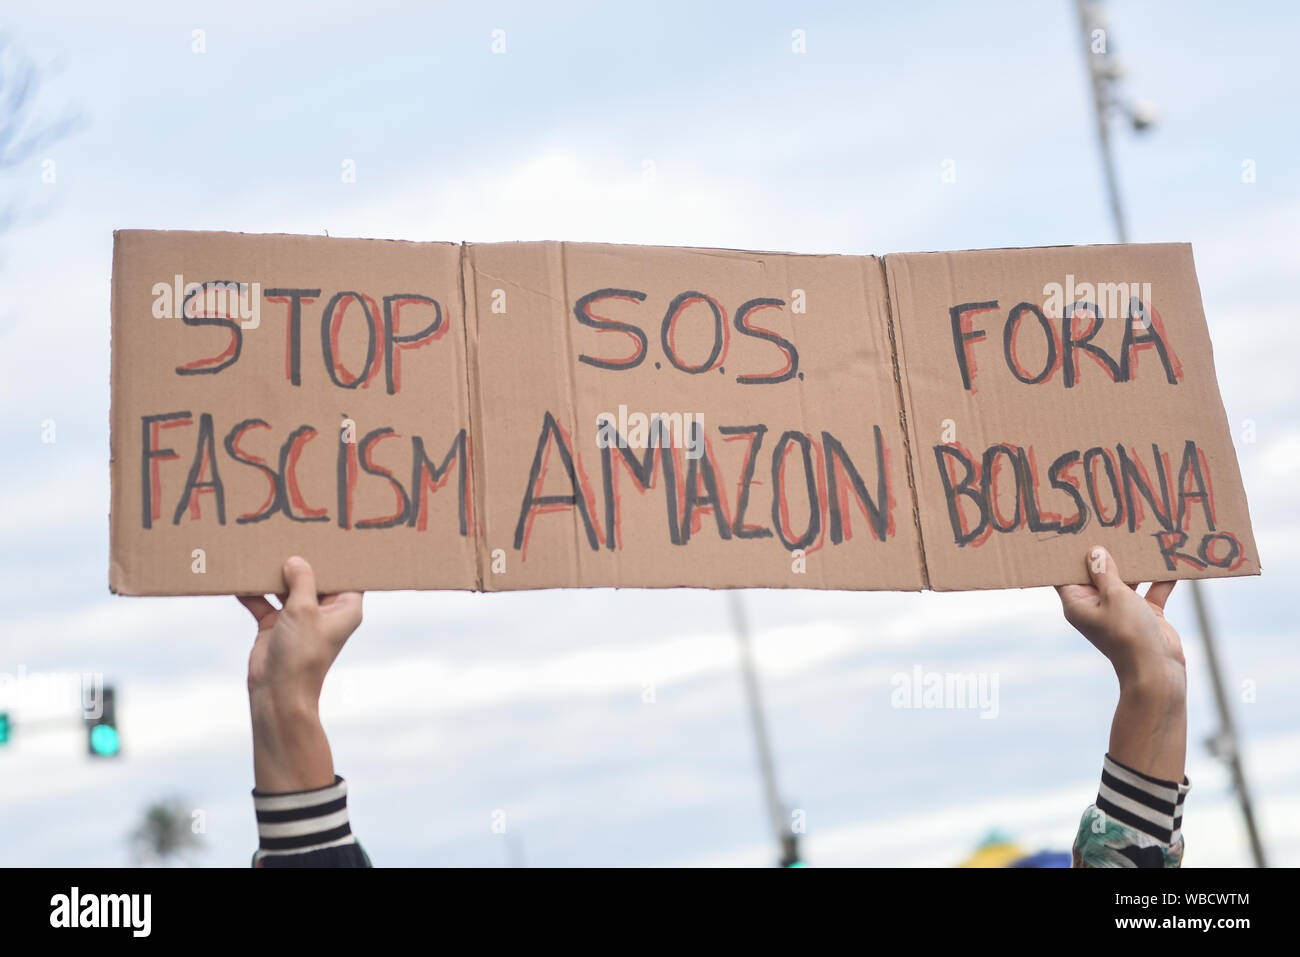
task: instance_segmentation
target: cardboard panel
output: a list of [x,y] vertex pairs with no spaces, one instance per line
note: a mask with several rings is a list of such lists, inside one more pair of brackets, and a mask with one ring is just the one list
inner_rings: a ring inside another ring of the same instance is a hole
[[[321,588],[473,588],[477,584],[469,493],[468,388],[457,245],[215,233],[120,231],[115,236],[113,297],[111,589],[122,594],[266,593],[282,589],[281,561],[296,552],[312,562]],[[414,483],[416,457],[431,464]],[[186,284],[235,283],[200,289]]]
[[1242,483],[1219,391],[1190,246],[1173,244],[1044,248],[888,255],[886,267],[896,326],[929,582],[936,589],[996,588],[1086,581],[1082,555],[1094,542],[1112,550],[1126,578],[1143,581],[1258,573],[1259,565]]
[[321,588],[768,587],[886,589],[1014,587],[1084,580],[1083,551],[1094,541],[1110,546],[1133,579],[1257,574],[1260,566],[1221,401],[1189,246],[1073,247],[867,257],[554,243],[466,245],[213,233],[122,231],[114,236],[111,588],[130,595],[277,591],[282,558],[300,552],[316,566]]
[[[804,256],[714,250],[547,243],[469,245],[465,283],[472,321],[470,350],[483,524],[480,560],[486,589],[511,589],[573,585],[918,589],[922,577],[888,332],[882,270],[874,257]],[[650,447],[655,416],[670,425],[661,450]]]

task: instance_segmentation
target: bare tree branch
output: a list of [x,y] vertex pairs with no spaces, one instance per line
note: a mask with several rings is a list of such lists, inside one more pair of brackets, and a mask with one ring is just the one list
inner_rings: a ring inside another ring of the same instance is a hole
[[0,169],[11,168],[25,161],[48,146],[72,133],[80,124],[80,116],[67,110],[53,120],[43,121],[36,114],[36,100],[41,86],[41,77],[38,68],[18,50],[9,37],[0,33]]

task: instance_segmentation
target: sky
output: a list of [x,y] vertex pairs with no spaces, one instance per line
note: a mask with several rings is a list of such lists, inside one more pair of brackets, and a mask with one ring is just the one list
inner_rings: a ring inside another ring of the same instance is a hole
[[[1077,19],[1070,0],[982,3],[353,4],[197,3],[53,3],[9,7],[0,32],[42,71],[38,115],[75,119],[73,132],[0,173],[0,199],[18,212],[0,240],[0,701],[20,725],[0,754],[0,865],[125,865],[128,835],[149,802],[175,795],[202,826],[200,864],[243,867],[256,847],[245,673],[254,623],[232,598],[125,599],[108,593],[109,295],[114,228],[204,229],[450,241],[569,240],[851,253],[1112,242]],[[771,865],[773,859],[726,596],[705,590],[377,594],[327,682],[321,709],[360,841],[378,865]],[[1096,787],[1117,689],[1108,663],[1065,623],[1051,588],[963,594],[743,592],[783,798],[806,824],[803,852],[812,866],[952,865],[995,828],[1030,850],[1067,848]],[[1133,242],[1192,242],[1222,395],[1248,494],[1264,574],[1210,582],[1205,588],[1270,863],[1300,865],[1300,671],[1292,602],[1300,567],[1300,511],[1292,506],[1300,453],[1297,308],[1292,294],[1300,258],[1299,9],[1287,3],[1113,2],[1107,7],[1112,47],[1127,66],[1124,93],[1158,105],[1158,123],[1141,135],[1116,122],[1114,144]],[[1188,655],[1190,722],[1185,866],[1246,865],[1250,858],[1228,776],[1204,745],[1218,725],[1205,657],[1185,584],[1168,605]],[[996,677],[995,708],[905,709],[890,705],[897,677],[916,670]],[[88,760],[74,694],[79,674],[101,675],[118,689],[123,757]]]

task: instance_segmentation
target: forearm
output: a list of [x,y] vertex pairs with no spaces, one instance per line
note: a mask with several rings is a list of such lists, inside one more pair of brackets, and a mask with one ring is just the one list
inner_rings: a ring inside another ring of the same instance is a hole
[[1111,727],[1109,753],[1115,760],[1143,774],[1165,781],[1181,782],[1185,774],[1187,723],[1185,670],[1181,663],[1159,663],[1120,675],[1120,695]]
[[362,596],[355,591],[323,596],[317,592],[314,573],[305,559],[295,555],[286,560],[282,569],[287,593],[276,608],[265,595],[242,596],[238,598],[258,622],[258,633],[249,656],[248,687],[253,742],[255,787],[252,791],[260,844],[252,862],[258,867],[362,867],[371,863],[351,832],[347,806],[347,783],[335,774],[330,747],[319,718],[319,697],[324,678],[346,641],[362,620]]
[[1184,847],[1181,831],[1183,801],[1190,787],[1185,774],[1187,721],[1185,671],[1180,662],[1156,663],[1149,667],[1132,670],[1117,668],[1121,688],[1096,802],[1086,810],[1074,844],[1073,865],[1087,867],[1179,867]]
[[254,745],[254,805],[258,824],[259,848],[252,859],[255,867],[369,867],[368,857],[352,835],[347,808],[347,785],[334,771],[331,751],[314,703],[289,703],[255,691],[250,697]]
[[1121,687],[1096,802],[1086,810],[1074,843],[1073,865],[1083,867],[1179,867],[1184,849],[1181,831],[1183,802],[1190,785],[1185,775],[1187,725],[1185,660],[1179,636],[1163,613],[1176,581],[1153,582],[1143,596],[1121,576],[1113,557],[1103,548],[1094,547],[1088,552],[1087,571],[1090,583],[1057,586],[1065,616],[1111,663]]
[[289,701],[254,692],[250,697],[253,738],[255,788],[263,794],[312,790],[330,785],[335,779],[331,750],[314,703]]

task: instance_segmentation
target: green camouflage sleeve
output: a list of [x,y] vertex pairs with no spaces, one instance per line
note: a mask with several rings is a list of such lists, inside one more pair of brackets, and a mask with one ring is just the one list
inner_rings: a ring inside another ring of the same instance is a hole
[[1105,755],[1097,801],[1084,812],[1074,844],[1072,858],[1074,867],[1119,868],[1175,868],[1180,866],[1184,849],[1181,827],[1184,798],[1191,785],[1186,778],[1180,783],[1160,780],[1133,770]]

